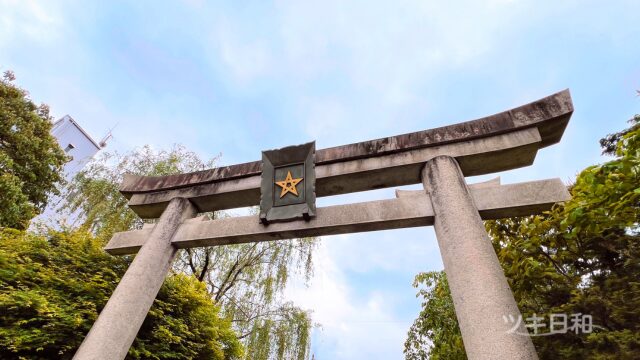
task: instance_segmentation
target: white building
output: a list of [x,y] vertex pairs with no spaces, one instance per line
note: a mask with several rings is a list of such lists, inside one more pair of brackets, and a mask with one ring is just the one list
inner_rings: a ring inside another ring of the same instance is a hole
[[71,159],[64,167],[64,174],[67,181],[73,178],[91,159],[105,144],[101,145],[95,142],[90,135],[85,132],[71,116],[66,115],[54,123],[52,128],[51,133],[58,141],[60,146]]
[[[84,168],[87,164],[106,144],[106,138],[98,144],[70,115],[66,115],[54,123],[51,130],[51,134],[56,138],[60,146],[71,159],[64,167],[64,177],[66,181],[71,181],[74,176]],[[58,196],[50,196],[47,207],[40,215],[33,219],[31,229],[40,224],[55,226],[61,221],[68,224],[73,222],[77,218],[77,214],[68,215],[68,218],[64,219],[59,216],[57,212],[59,206],[62,199]]]

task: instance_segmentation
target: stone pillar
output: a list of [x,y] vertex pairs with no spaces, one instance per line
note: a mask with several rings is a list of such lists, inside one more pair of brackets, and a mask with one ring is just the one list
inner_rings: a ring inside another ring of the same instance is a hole
[[504,322],[503,315],[511,315],[517,320],[520,313],[479,214],[468,189],[463,175],[455,159],[447,156],[439,156],[427,162],[422,172],[422,181],[425,189],[430,196],[435,215],[434,225],[460,328],[466,353],[470,360],[485,359],[538,359],[537,354],[529,336],[515,333],[528,334],[523,321],[513,334],[508,332],[515,324]]
[[171,243],[172,237],[183,221],[196,215],[196,209],[188,200],[181,198],[174,198],[170,202],[154,228],[149,238],[142,247],[131,264],[78,350],[73,359],[84,360],[115,360],[124,359],[140,328],[169,270],[177,250]]

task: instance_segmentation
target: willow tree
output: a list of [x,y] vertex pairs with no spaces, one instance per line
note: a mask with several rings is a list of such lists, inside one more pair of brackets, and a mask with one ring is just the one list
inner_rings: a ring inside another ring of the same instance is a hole
[[[534,314],[586,314],[592,316],[595,331],[585,334],[573,332],[534,337],[533,340],[541,359],[636,359],[640,345],[640,325],[638,321],[640,305],[640,206],[640,116],[636,116],[628,129],[603,138],[600,143],[604,154],[615,158],[609,161],[589,167],[580,172],[570,190],[572,199],[542,215],[489,221],[485,224],[519,307],[525,318]],[[436,272],[417,275],[415,285],[421,289],[417,295],[423,299],[422,310],[409,332],[405,347],[406,359],[465,359],[464,352],[451,298],[444,274]]]
[[[309,279],[312,267],[312,253],[318,242],[316,238],[298,239],[183,250],[179,254],[174,264],[174,271],[192,275],[207,286],[211,296],[222,309],[222,314],[232,322],[245,346],[247,358],[255,360],[278,359],[308,359],[312,323],[309,313],[284,300],[282,293],[291,274],[297,273]],[[77,175],[68,188],[65,209],[70,213],[82,213],[76,225],[93,231],[97,237],[106,242],[115,232],[141,227],[144,221],[126,206],[127,200],[117,191],[125,172],[140,175],[167,175],[200,170],[214,167],[218,157],[203,162],[198,155],[180,146],[174,146],[171,150],[155,152],[148,146],[126,154],[104,153]],[[223,212],[205,214],[211,217],[229,216]]]

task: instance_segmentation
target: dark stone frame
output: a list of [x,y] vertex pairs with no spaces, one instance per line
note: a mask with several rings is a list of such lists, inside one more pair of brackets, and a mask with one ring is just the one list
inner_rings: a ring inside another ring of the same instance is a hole
[[[260,221],[266,225],[272,222],[280,222],[290,220],[302,219],[309,220],[316,215],[315,172],[315,141],[304,144],[292,146],[279,149],[263,151],[262,156],[261,190],[260,209]],[[275,178],[274,180],[275,169],[281,167],[298,165],[303,163],[304,169],[304,179],[302,182],[304,197],[303,203],[280,206],[275,206],[274,196]]]

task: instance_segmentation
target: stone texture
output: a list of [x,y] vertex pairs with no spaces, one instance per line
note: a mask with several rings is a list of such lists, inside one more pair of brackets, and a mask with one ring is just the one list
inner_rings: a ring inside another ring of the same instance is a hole
[[[482,194],[482,192],[475,191],[479,189],[490,188],[499,188],[501,181],[501,177],[496,177],[487,181],[477,183],[469,184],[468,187],[472,194],[474,196]],[[425,190],[404,190],[396,189],[395,194],[396,198],[406,198],[418,196],[421,196],[425,194]]]
[[176,198],[171,201],[157,223],[149,234],[149,238],[142,247],[133,261],[73,358],[79,360],[115,360],[124,359],[139,330],[162,284],[174,258],[177,250],[171,243],[172,238],[182,222],[188,218],[195,216],[196,210],[186,199]]
[[[425,162],[439,155],[454,156],[467,176],[507,170],[532,164],[542,141],[537,128],[532,127],[498,135],[459,142],[453,142],[431,147],[420,148],[373,157],[316,165],[316,196],[321,197],[382,188],[420,183],[420,173]],[[228,180],[148,193],[139,193],[131,195],[129,207],[143,218],[158,217],[170,199],[177,197],[187,198],[202,212],[257,205],[260,201],[260,175]]]
[[[489,116],[474,120],[432,129],[318,150],[316,156],[316,161],[318,165],[379,156],[421,148],[439,146],[449,143],[467,141],[479,138],[493,136],[530,127],[536,127],[542,136],[542,146],[547,146],[559,141],[573,111],[573,106],[570,93],[567,89],[530,103]],[[157,177],[127,176],[121,187],[121,192],[127,194],[165,190],[258,175],[261,171],[261,161],[251,162],[189,173]]]
[[[234,217],[205,221],[199,218],[184,221],[174,238],[174,245],[181,248],[236,243],[316,236],[432,225],[434,213],[428,195],[423,191],[400,191],[398,199],[383,200],[318,208],[318,217],[308,222],[302,220],[278,224],[274,223],[266,227],[260,224],[257,216]],[[556,202],[567,200],[569,196],[567,189],[559,179],[553,179],[505,185],[499,185],[499,178],[488,182],[476,184],[470,187],[470,191],[483,219],[488,219],[535,214],[547,210]],[[147,240],[152,229],[151,225],[147,228],[115,234],[104,250],[112,254],[118,255],[135,253]]]
[[[426,164],[423,171],[423,186],[430,196],[435,215],[434,225],[454,304],[467,355],[470,360],[517,359],[538,359],[530,337],[508,332],[513,325],[504,321],[503,316],[513,315],[517,319],[520,313],[474,202],[457,162],[451,157],[441,156],[433,159]],[[516,332],[527,333],[523,321]]]

